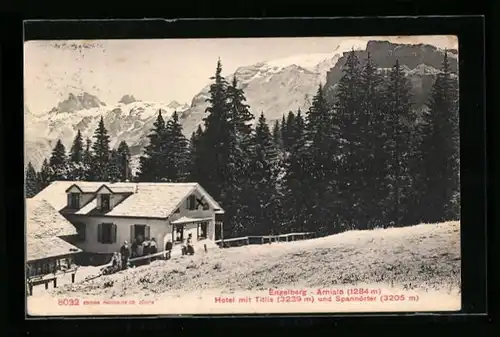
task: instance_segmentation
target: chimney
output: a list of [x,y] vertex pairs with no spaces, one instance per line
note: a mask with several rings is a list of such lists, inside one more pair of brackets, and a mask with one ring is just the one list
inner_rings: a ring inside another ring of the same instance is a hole
[[135,189],[134,193],[137,193],[138,191],[138,184],[135,184]]

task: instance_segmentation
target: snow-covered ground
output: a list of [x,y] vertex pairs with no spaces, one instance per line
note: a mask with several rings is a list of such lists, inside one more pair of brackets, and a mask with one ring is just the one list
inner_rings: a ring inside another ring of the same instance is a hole
[[[351,231],[332,236],[302,241],[256,245],[224,249],[212,248],[206,253],[202,251],[193,256],[175,257],[168,261],[156,261],[147,266],[139,267],[108,276],[103,276],[90,281],[62,286],[48,292],[44,290],[35,292],[28,300],[28,311],[33,314],[108,314],[112,313],[131,314],[162,314],[202,313],[289,312],[311,311],[324,312],[361,311],[405,311],[460,310],[460,235],[458,221],[438,224],[425,224],[404,228],[380,229],[368,231]],[[364,302],[339,302],[334,295],[334,302],[268,303],[255,303],[255,296],[266,296],[270,289],[304,289],[313,296],[317,289],[336,289],[337,294],[342,288],[345,294],[354,287],[389,295],[404,295],[407,299],[389,303],[379,300]],[[245,296],[254,298],[253,303],[215,303],[215,298],[221,296],[231,298]],[[79,306],[70,307],[57,305],[57,299],[75,298],[81,301]],[[101,301],[99,305],[82,305],[85,300]],[[105,300],[121,300],[123,304],[103,304]],[[131,299],[137,303],[130,304]]]

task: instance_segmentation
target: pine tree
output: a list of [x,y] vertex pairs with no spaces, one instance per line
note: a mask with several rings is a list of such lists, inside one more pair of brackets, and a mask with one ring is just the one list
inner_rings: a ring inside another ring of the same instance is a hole
[[38,180],[40,184],[40,190],[44,189],[46,187],[53,181],[52,178],[53,176],[51,168],[47,159],[44,159],[44,160],[39,173],[38,174]]
[[299,109],[297,115],[293,118],[293,122],[287,125],[287,132],[294,135],[292,146],[289,149],[289,153],[285,162],[286,171],[284,179],[286,198],[284,201],[284,208],[288,210],[286,222],[282,231],[291,232],[298,231],[302,232],[307,230],[307,225],[311,213],[309,196],[311,191],[309,176],[310,169],[309,168],[307,140],[305,130],[305,122]]
[[107,180],[111,182],[118,182],[123,180],[123,173],[120,171],[121,167],[121,161],[117,150],[116,149],[112,149],[109,153],[110,159],[109,158],[109,163],[107,167]]
[[40,190],[40,186],[37,174],[34,168],[31,163],[32,162],[29,162],[26,169],[25,180],[26,192],[26,198],[30,198],[36,195]]
[[251,162],[251,171],[250,175],[253,188],[251,216],[254,220],[254,227],[249,231],[256,235],[268,234],[276,226],[278,219],[277,213],[279,202],[277,195],[277,177],[279,166],[279,151],[275,143],[263,113],[259,117],[256,127],[254,139],[254,149]]
[[156,182],[160,181],[163,175],[161,163],[163,159],[162,152],[163,137],[165,130],[165,122],[162,116],[161,110],[160,109],[156,120],[150,133],[148,136],[149,140],[149,144],[145,147],[143,155],[140,158],[140,167],[137,176],[139,181],[148,182]]
[[93,159],[92,150],[92,144],[91,140],[87,137],[85,145],[85,148],[82,155],[82,161],[84,174],[83,175],[85,180],[91,181],[95,181],[96,179],[92,171],[92,163]]
[[249,110],[249,105],[246,104],[246,98],[242,89],[238,88],[238,84],[236,76],[234,76],[231,84],[227,88],[227,104],[229,111],[229,116],[231,123],[235,128],[239,135],[243,138],[250,138],[251,130],[251,124],[254,119],[254,117]]
[[316,94],[313,98],[312,104],[307,113],[306,134],[308,142],[307,161],[310,164],[306,165],[307,173],[311,194],[307,197],[311,205],[312,212],[308,227],[311,230],[326,232],[330,232],[334,231],[335,217],[338,212],[339,205],[335,204],[337,193],[336,189],[338,176],[337,171],[340,143],[340,138],[337,126],[335,123],[333,114],[325,99],[322,86],[320,85]]
[[341,138],[341,144],[339,150],[341,154],[341,158],[338,168],[338,176],[343,178],[338,180],[338,193],[337,197],[341,202],[343,208],[339,213],[340,221],[345,229],[355,228],[358,224],[359,219],[357,212],[352,210],[357,210],[361,201],[358,188],[359,170],[358,162],[359,158],[356,152],[360,144],[360,131],[359,118],[361,107],[361,71],[359,59],[353,49],[348,55],[346,62],[343,68],[343,74],[337,85],[335,112],[337,114],[339,130]]
[[193,182],[199,182],[203,181],[203,152],[203,143],[201,142],[203,134],[203,130],[200,124],[196,131],[192,134],[189,145],[190,162],[189,175],[189,180]]
[[70,150],[70,154],[69,158],[71,162],[75,163],[79,163],[82,161],[84,148],[83,150],[83,141],[82,136],[80,130],[78,130],[77,133]]
[[162,142],[160,151],[163,156],[160,164],[164,167],[163,173],[161,177],[162,181],[175,182],[181,182],[186,180],[188,176],[189,160],[189,143],[183,133],[181,124],[180,124],[177,112],[175,111],[170,119],[167,123],[162,138]]
[[424,116],[420,134],[422,138],[417,151],[416,166],[414,172],[416,183],[415,189],[420,193],[419,197],[420,203],[419,212],[421,221],[434,222],[459,219],[459,204],[460,200],[459,189],[459,133],[458,110],[458,90],[457,81],[451,73],[447,52],[445,52],[441,71],[435,80],[428,105],[428,111]]
[[69,174],[69,178],[72,180],[80,180],[85,179],[85,168],[83,162],[83,156],[84,152],[82,135],[79,129],[72,144],[70,151],[68,164]]
[[411,221],[410,211],[412,199],[412,182],[410,169],[410,165],[414,151],[412,135],[412,131],[416,121],[415,113],[412,107],[411,96],[411,85],[402,70],[397,60],[389,75],[385,96],[387,101],[386,107],[388,115],[388,130],[391,134],[388,144],[389,156],[389,163],[388,168],[389,172],[390,196],[392,203],[392,215],[390,219],[395,225],[400,226],[404,225]]
[[[282,125],[283,142],[285,151],[290,151],[291,147],[292,149],[294,145],[294,138],[295,140],[296,136],[294,133],[295,128],[294,123],[295,125],[295,114],[291,111],[290,111],[287,116],[286,121]],[[299,108],[298,113],[300,113],[300,109]]]
[[282,149],[283,147],[283,146],[280,121],[278,120],[276,120],[274,124],[272,133],[273,135],[273,139],[278,149]]
[[91,168],[93,175],[97,181],[109,181],[108,165],[110,160],[110,143],[109,136],[104,124],[102,116],[96,129],[93,137],[95,139],[92,145],[93,158]]
[[385,110],[384,78],[378,71],[369,52],[361,74],[361,87],[360,132],[362,140],[357,152],[360,170],[359,188],[363,190],[362,201],[358,210],[361,221],[357,228],[364,229],[378,227],[386,224],[385,213],[388,208],[392,207],[393,201],[388,198],[389,192],[388,169],[389,152],[387,148],[388,143],[393,135],[386,130],[390,126],[387,121],[388,115]]
[[119,174],[119,181],[130,181],[132,176],[130,164],[130,160],[131,156],[129,147],[126,141],[120,141],[117,151],[118,168]]
[[51,174],[51,181],[62,180],[67,180],[68,176],[68,168],[67,161],[66,150],[60,139],[58,140],[55,146],[52,151],[49,161],[50,170]]

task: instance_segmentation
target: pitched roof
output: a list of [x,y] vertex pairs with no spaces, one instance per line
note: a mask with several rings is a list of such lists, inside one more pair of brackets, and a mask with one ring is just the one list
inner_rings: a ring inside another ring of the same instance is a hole
[[32,238],[28,237],[27,242],[27,261],[37,260],[52,257],[74,254],[83,251],[60,238],[56,237],[37,238]]
[[[177,209],[184,198],[197,189],[215,209],[221,209],[220,205],[197,183],[116,183],[96,182],[74,181],[56,181],[51,184],[34,197],[46,199],[50,204],[60,211],[67,206],[66,190],[74,184],[80,188],[88,190],[95,187],[94,192],[98,190],[103,184],[115,193],[132,193],[107,213],[103,216],[127,217],[164,218],[169,216]],[[93,210],[97,207],[97,201],[93,199],[74,214],[85,215],[91,215]]]
[[53,207],[44,199],[37,199],[31,198],[26,200],[26,233],[28,237],[37,239],[58,236],[73,235],[77,234],[76,228],[67,220]]

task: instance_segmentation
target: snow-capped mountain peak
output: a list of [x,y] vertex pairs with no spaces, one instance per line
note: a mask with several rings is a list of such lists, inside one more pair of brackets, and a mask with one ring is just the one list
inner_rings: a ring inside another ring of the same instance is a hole
[[50,113],[70,113],[81,110],[94,108],[98,108],[107,105],[94,95],[90,94],[86,92],[83,92],[78,94],[70,93],[66,99],[58,103],[58,105],[51,110]]

